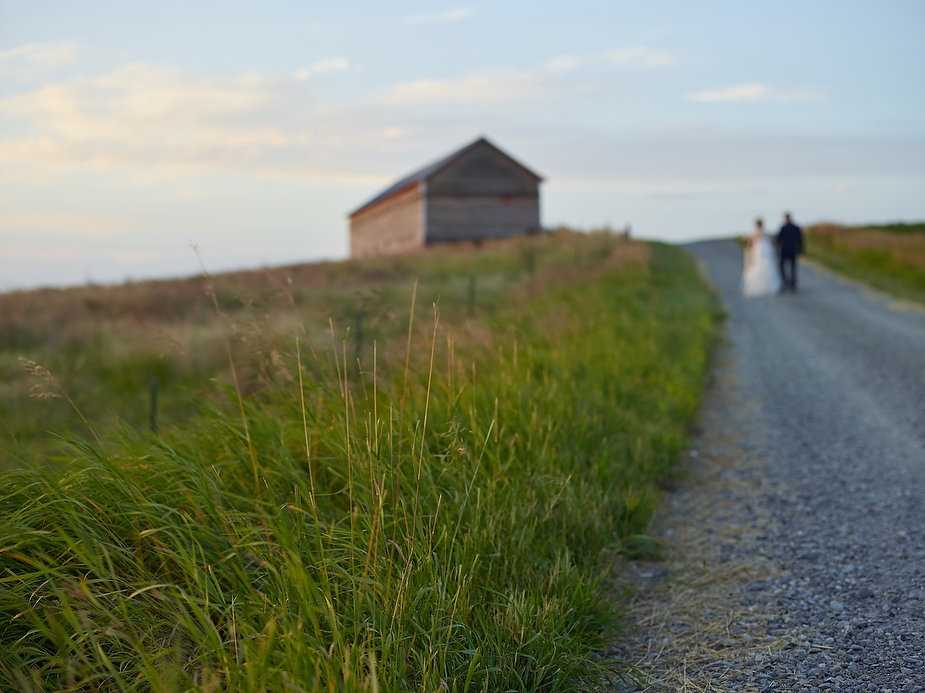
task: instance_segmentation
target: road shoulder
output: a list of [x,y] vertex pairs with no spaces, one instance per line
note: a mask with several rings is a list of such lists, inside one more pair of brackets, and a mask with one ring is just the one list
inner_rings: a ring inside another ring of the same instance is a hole
[[654,562],[639,561],[627,564],[620,581],[633,589],[621,605],[631,625],[615,654],[634,665],[646,684],[623,683],[617,690],[674,690],[697,691],[760,690],[766,680],[765,666],[779,662],[788,645],[771,603],[775,584],[786,576],[762,555],[758,541],[767,530],[770,517],[763,503],[767,494],[762,471],[766,462],[751,453],[750,404],[739,393],[729,347],[721,344],[701,412],[699,435],[682,469],[678,487],[665,493],[653,532],[663,541],[665,560]]

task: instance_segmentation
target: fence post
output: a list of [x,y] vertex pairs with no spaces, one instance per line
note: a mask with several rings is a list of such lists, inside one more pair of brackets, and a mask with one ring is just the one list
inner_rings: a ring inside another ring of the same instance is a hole
[[468,313],[471,317],[474,313],[476,296],[476,277],[475,273],[470,273],[468,280],[468,294],[467,299]]
[[355,360],[357,364],[358,375],[359,374],[363,345],[363,334],[362,325],[364,314],[362,307],[357,307],[355,315],[355,322],[354,326],[355,330]]
[[531,276],[535,275],[536,257],[536,250],[530,242],[530,238],[527,243],[530,243],[524,250],[523,256],[527,273]]
[[153,433],[158,434],[157,410],[158,390],[158,379],[155,377],[150,380],[150,427]]

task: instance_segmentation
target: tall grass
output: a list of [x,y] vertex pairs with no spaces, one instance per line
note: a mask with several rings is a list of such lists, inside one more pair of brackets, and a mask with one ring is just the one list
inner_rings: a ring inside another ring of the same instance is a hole
[[836,270],[867,283],[877,288],[911,300],[925,303],[925,224],[891,224],[879,226],[847,227],[831,224],[821,224],[807,229],[807,246],[809,256]]
[[572,240],[570,263],[549,265],[507,291],[505,302],[478,321],[435,302],[419,308],[405,336],[378,341],[356,363],[349,339],[334,329],[324,344],[309,339],[310,329],[291,339],[267,385],[241,397],[226,386],[225,396],[205,401],[201,414],[158,438],[128,425],[99,444],[71,440],[72,461],[60,467],[8,471],[0,479],[0,677],[6,690],[234,690],[425,691],[578,690],[616,669],[595,656],[619,623],[600,586],[611,556],[650,549],[647,531],[660,483],[668,478],[696,408],[714,330],[715,306],[688,256],[671,247]]
[[[231,382],[226,340],[229,336],[239,383],[245,395],[261,389],[275,379],[279,352],[290,348],[294,331],[313,344],[330,344],[330,318],[339,334],[350,328],[353,350],[368,359],[372,341],[406,343],[408,300],[417,281],[420,307],[425,310],[439,299],[444,321],[464,315],[479,323],[510,301],[510,291],[531,282],[530,265],[563,269],[589,263],[614,241],[605,235],[589,238],[564,231],[535,238],[490,243],[476,249],[471,246],[438,247],[422,254],[365,261],[310,264],[179,280],[136,282],[115,286],[91,286],[0,294],[0,468],[31,458],[46,459],[61,449],[54,434],[76,435],[88,429],[65,399],[35,399],[37,382],[22,366],[22,358],[41,364],[61,382],[85,416],[101,431],[113,427],[116,421],[142,426],[149,420],[148,384],[153,377],[159,379],[159,420],[168,427],[171,420],[184,420],[196,412],[202,385],[213,378]],[[476,278],[475,306],[468,306],[469,277]],[[357,326],[362,334],[362,344],[356,344]]]

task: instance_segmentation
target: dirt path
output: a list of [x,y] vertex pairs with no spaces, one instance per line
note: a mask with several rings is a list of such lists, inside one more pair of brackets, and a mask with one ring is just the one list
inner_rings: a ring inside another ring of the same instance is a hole
[[745,301],[738,292],[742,253],[733,242],[709,242],[689,246],[716,285],[728,311],[727,342],[720,352],[703,412],[696,456],[689,459],[689,479],[667,497],[657,525],[667,544],[666,561],[630,568],[629,575],[641,588],[626,607],[637,624],[623,655],[636,663],[655,688],[684,691],[925,691],[925,312],[893,302],[828,273],[802,265],[799,294]]

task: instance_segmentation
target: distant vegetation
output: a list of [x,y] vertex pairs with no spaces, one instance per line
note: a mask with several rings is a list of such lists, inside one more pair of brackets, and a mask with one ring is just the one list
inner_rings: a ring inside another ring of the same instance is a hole
[[[619,624],[601,582],[614,557],[652,551],[647,533],[659,486],[669,479],[696,410],[717,320],[717,306],[690,258],[679,249],[565,232],[482,247],[441,249],[408,258],[297,267],[205,279],[5,296],[20,312],[3,315],[3,412],[9,470],[0,473],[0,675],[3,690],[182,690],[495,691],[578,690],[616,669],[598,655]],[[153,375],[161,381],[163,413],[158,435],[148,430],[146,388]],[[72,399],[28,399],[30,386]],[[69,441],[50,444],[44,430],[66,431]],[[18,355],[35,362],[21,376]]]
[[907,299],[925,303],[925,223],[893,223],[893,224],[847,227],[831,224],[820,224],[807,229],[807,252],[808,256],[840,272],[867,283],[876,288]]

